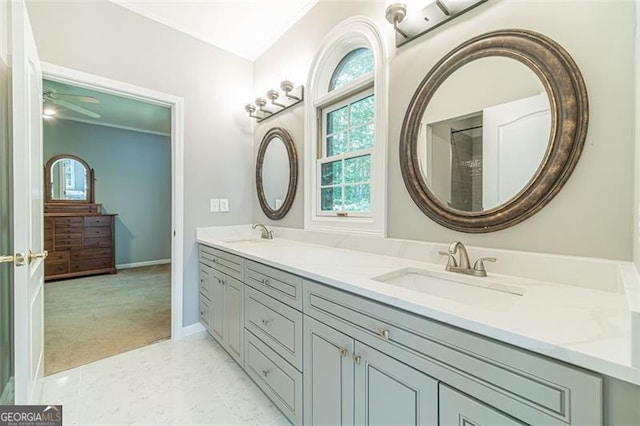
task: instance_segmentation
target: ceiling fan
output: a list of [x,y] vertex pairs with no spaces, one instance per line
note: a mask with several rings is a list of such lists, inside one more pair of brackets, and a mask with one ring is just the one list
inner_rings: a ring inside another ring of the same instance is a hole
[[[45,88],[43,95],[43,100],[45,104],[48,103],[57,105],[79,113],[95,119],[101,118],[101,115],[95,112],[78,105],[73,102],[79,102],[95,104],[99,104],[100,100],[90,96],[77,95],[71,94],[58,93],[53,89],[49,88]],[[52,115],[56,113],[48,114],[45,109],[45,115]]]

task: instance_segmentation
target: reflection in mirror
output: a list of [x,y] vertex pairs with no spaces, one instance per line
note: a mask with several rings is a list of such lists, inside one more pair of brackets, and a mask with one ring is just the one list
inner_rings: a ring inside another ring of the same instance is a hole
[[83,164],[76,160],[71,158],[60,158],[54,162],[51,168],[50,181],[50,192],[51,200],[63,200],[88,201],[88,180],[87,171]]
[[270,208],[277,211],[282,205],[287,194],[290,174],[289,169],[289,160],[287,150],[283,140],[279,137],[275,137],[271,139],[265,151],[262,169],[262,180],[265,199]]
[[495,208],[509,201],[524,189],[535,175],[543,160],[550,140],[551,126],[551,114],[548,96],[541,81],[526,65],[514,59],[496,56],[474,60],[456,70],[436,90],[425,111],[421,121],[417,147],[418,160],[423,180],[436,197],[452,209],[467,212],[480,212]]

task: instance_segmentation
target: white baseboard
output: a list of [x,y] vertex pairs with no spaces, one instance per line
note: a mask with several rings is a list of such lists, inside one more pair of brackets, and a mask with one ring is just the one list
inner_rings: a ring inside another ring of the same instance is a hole
[[199,322],[192,324],[183,328],[182,333],[182,337],[186,337],[206,330],[204,326]]
[[148,261],[142,262],[138,262],[126,264],[120,264],[116,265],[116,269],[126,269],[147,266],[159,265],[164,264],[171,263],[171,259],[162,259],[158,260]]

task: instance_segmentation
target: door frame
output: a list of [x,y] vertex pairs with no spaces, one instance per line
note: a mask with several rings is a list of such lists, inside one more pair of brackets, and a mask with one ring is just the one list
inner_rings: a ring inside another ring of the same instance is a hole
[[157,104],[171,108],[171,155],[172,197],[171,206],[172,225],[171,264],[171,339],[180,339],[183,335],[183,312],[184,214],[184,103],[183,98],[173,95],[83,72],[53,64],[42,62],[43,78],[133,99],[149,103]]

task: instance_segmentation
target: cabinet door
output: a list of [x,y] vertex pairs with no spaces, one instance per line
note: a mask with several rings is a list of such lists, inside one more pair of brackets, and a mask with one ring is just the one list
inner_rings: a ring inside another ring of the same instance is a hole
[[421,425],[438,426],[438,381],[360,342],[356,342],[355,349],[355,423],[359,425]]
[[522,426],[526,424],[518,421],[455,390],[443,384],[440,384],[439,396],[440,420],[440,426]]
[[225,317],[226,324],[225,325],[225,341],[227,350],[231,355],[240,365],[244,365],[243,352],[243,344],[244,338],[243,334],[244,326],[244,312],[243,308],[244,292],[244,283],[229,277],[225,277],[225,306],[226,310]]
[[304,321],[304,354],[303,358],[304,374],[304,407],[303,411],[304,425],[354,425],[353,406],[354,363],[352,358],[354,345],[354,341],[345,335],[310,318],[305,316]]
[[225,285],[223,277],[215,275],[212,281],[211,319],[211,334],[218,342],[224,346],[224,328],[225,306]]

